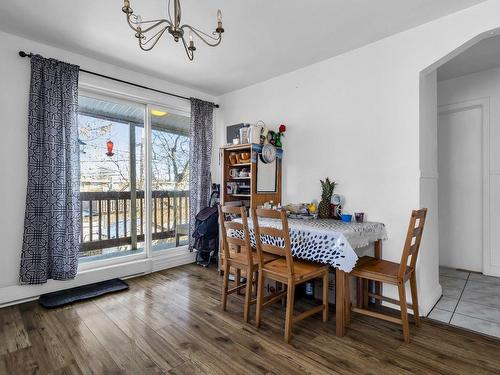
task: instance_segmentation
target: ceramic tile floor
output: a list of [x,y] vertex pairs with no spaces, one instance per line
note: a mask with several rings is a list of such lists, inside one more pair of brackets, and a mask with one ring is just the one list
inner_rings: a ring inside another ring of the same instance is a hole
[[492,336],[500,337],[500,278],[487,276],[475,273],[440,267],[440,280],[443,290],[443,295],[428,316],[429,318],[444,322]]

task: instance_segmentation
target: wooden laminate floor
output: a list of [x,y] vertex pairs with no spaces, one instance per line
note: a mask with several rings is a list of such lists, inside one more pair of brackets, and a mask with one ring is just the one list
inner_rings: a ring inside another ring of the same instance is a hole
[[400,328],[395,325],[366,317],[354,315],[351,326],[346,337],[340,339],[335,336],[334,315],[327,324],[321,322],[320,315],[304,320],[296,325],[291,345],[283,342],[284,311],[279,303],[265,310],[262,329],[244,323],[242,317],[242,296],[230,296],[228,313],[220,311],[220,293],[221,279],[214,270],[189,265],[129,280],[131,290],[62,308],[47,311],[34,302],[0,309],[0,374],[106,374],[119,373],[142,374],[156,373],[185,374],[414,374],[422,373],[467,374],[500,373],[500,341],[424,319],[421,329],[412,329],[412,344],[404,345]]

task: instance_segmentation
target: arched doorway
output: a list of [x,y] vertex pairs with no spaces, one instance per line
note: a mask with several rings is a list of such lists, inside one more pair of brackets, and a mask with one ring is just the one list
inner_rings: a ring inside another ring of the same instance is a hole
[[500,114],[495,116],[496,91],[500,92],[500,53],[494,45],[500,46],[500,37],[495,29],[478,36],[430,66],[421,73],[420,86],[420,159],[421,173],[420,186],[422,205],[429,207],[434,216],[427,233],[429,241],[437,250],[432,260],[440,264],[440,282],[444,294],[429,315],[430,318],[495,336],[500,336],[500,277],[500,241],[496,241],[495,224],[500,222],[500,207],[494,203],[500,200],[500,177],[497,185],[496,169],[500,170],[500,157],[496,162],[496,153],[492,149],[497,133],[500,134]]

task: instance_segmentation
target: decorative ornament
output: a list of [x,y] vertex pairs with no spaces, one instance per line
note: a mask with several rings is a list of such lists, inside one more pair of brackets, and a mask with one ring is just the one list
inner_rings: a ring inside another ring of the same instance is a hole
[[275,143],[275,132],[270,130],[269,132],[268,130],[267,136],[267,140],[270,144],[274,145]]
[[285,124],[281,124],[279,127],[279,129],[278,133],[275,133],[274,136],[274,142],[275,146],[281,148],[282,146],[281,137],[284,137],[284,133],[286,132],[286,126]]
[[281,135],[283,134],[279,133],[275,133],[274,136],[274,145],[277,147],[281,148],[282,146],[281,139]]

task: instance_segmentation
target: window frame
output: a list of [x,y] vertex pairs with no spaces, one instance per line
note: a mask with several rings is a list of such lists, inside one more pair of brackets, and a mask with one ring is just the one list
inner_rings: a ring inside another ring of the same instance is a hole
[[147,95],[140,95],[124,92],[120,90],[114,90],[80,82],[79,85],[79,96],[85,96],[101,100],[115,102],[119,104],[124,104],[143,109],[144,113],[144,137],[145,143],[144,148],[145,156],[144,158],[146,166],[144,173],[145,187],[145,228],[144,251],[138,254],[125,255],[83,263],[79,265],[78,272],[86,271],[99,268],[129,263],[136,261],[161,257],[168,253],[173,251],[187,249],[187,245],[171,248],[160,249],[153,252],[152,247],[152,192],[151,188],[152,174],[152,130],[150,109],[164,109],[170,113],[188,117],[189,119],[191,115],[190,104],[186,100],[186,105],[180,105],[177,100],[173,101],[169,96],[161,95],[165,97],[165,102],[159,102],[157,99]]

